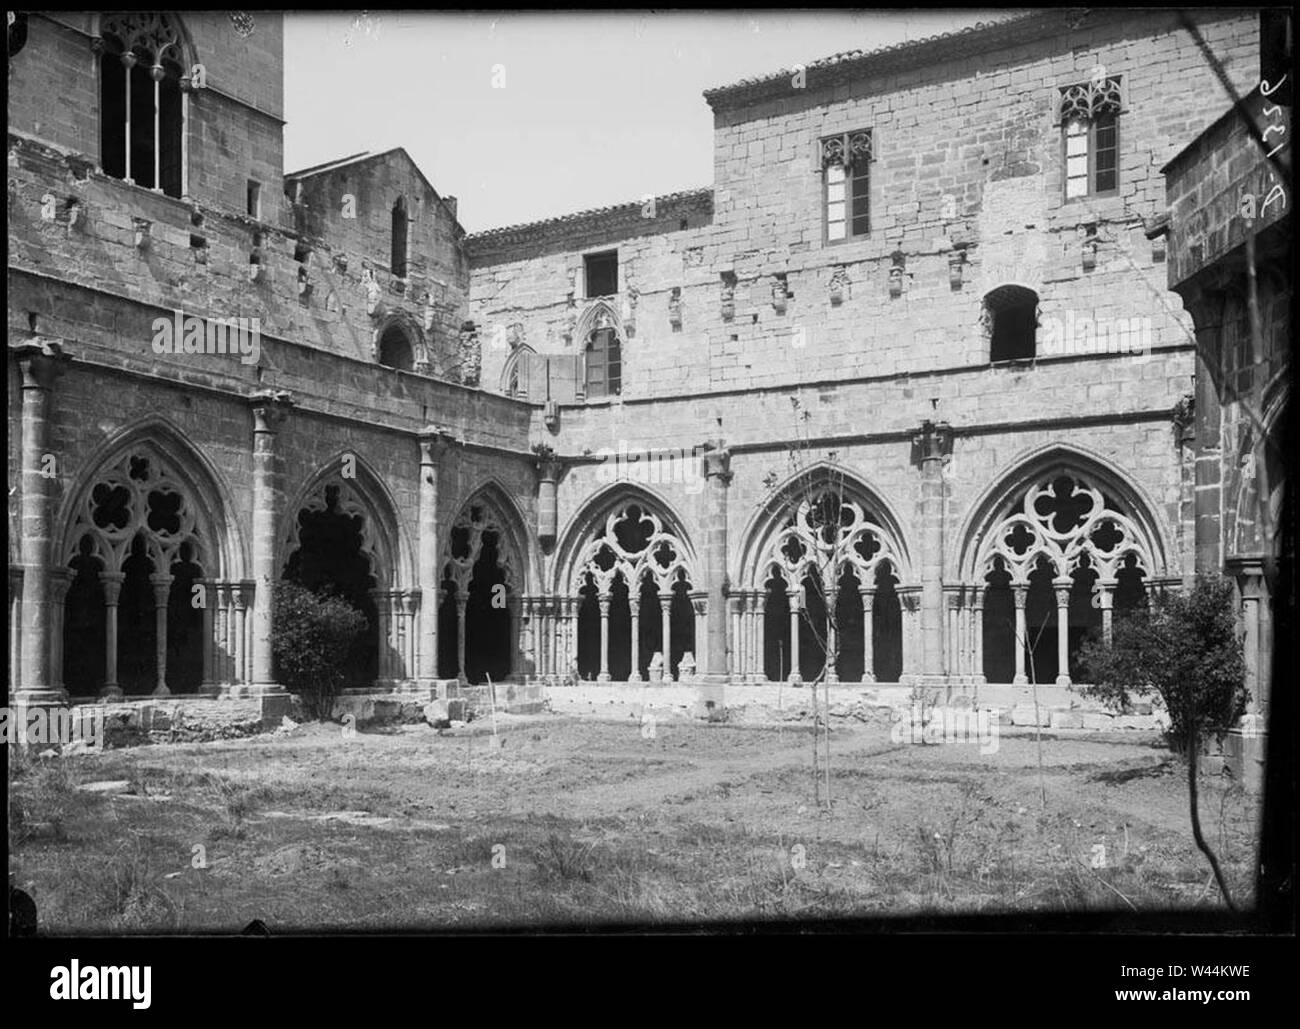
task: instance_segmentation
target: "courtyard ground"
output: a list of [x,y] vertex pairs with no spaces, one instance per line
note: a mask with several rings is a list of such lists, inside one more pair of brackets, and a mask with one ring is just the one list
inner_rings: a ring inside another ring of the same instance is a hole
[[[1222,901],[1189,832],[1184,768],[1153,733],[1043,733],[1041,774],[1034,734],[1003,731],[995,753],[981,754],[978,744],[895,745],[885,725],[833,729],[830,812],[817,808],[811,791],[811,732],[807,725],[755,726],[667,720],[647,731],[635,716],[613,721],[542,714],[500,717],[498,744],[482,722],[440,731],[421,723],[355,730],[321,723],[230,741],[139,746],[60,758],[10,751],[10,871],[37,902],[41,932],[236,931],[258,918],[274,931],[438,929],[849,917],[922,913],[1222,909]],[[1219,776],[1202,781],[1201,818],[1239,903],[1250,904],[1255,808],[1251,798]]]

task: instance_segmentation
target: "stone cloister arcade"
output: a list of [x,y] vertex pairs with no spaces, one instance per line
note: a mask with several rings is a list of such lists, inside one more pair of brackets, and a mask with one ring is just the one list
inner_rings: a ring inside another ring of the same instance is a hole
[[[339,454],[282,496],[270,576],[337,593],[363,612],[371,629],[348,660],[351,687],[390,689],[447,681],[701,682],[721,663],[727,683],[806,682],[819,676],[828,651],[836,656],[826,675],[831,682],[1068,685],[1079,646],[1088,634],[1109,635],[1115,614],[1142,604],[1149,589],[1171,586],[1164,536],[1148,502],[1119,474],[1065,448],[1056,448],[1003,477],[971,506],[952,548],[952,571],[940,583],[938,676],[926,670],[926,584],[918,556],[890,505],[851,475],[815,471],[772,494],[776,501],[749,515],[739,543],[723,552],[730,567],[720,626],[710,624],[712,549],[700,549],[670,499],[625,483],[604,491],[573,516],[546,566],[535,536],[508,491],[492,482],[471,492],[440,531],[419,533],[436,501],[436,476],[423,476],[419,517],[403,515],[392,491],[356,455]],[[241,528],[221,475],[168,422],[155,421],[118,435],[104,445],[59,510],[50,580],[50,683],[78,697],[189,693],[238,696],[257,693],[258,678],[254,538],[267,519]],[[11,641],[17,654],[23,629],[21,577],[11,577]],[[431,434],[424,434],[422,471],[436,466]],[[705,511],[726,482],[716,471]]]

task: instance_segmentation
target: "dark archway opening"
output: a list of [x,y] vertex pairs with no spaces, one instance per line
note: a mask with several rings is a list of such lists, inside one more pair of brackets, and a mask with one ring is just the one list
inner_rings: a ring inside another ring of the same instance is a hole
[[128,696],[149,694],[157,687],[156,612],[154,588],[149,580],[155,569],[147,554],[143,535],[137,535],[132,542],[129,555],[123,564],[124,579],[119,599],[118,618],[118,680],[123,693]]
[[438,667],[440,678],[456,678],[459,673],[458,637],[457,632],[458,620],[456,583],[445,575],[440,587],[441,602],[438,609]]
[[600,669],[600,616],[596,588],[588,574],[588,582],[580,590],[580,600],[577,619],[578,640],[577,641],[578,672],[580,680],[591,681],[596,679]]
[[[171,566],[172,581],[168,601],[166,681],[172,693],[193,693],[199,690],[202,682],[204,645],[203,626],[203,609],[194,607],[194,586],[203,575],[201,567],[193,561],[193,547],[187,542],[181,546],[177,560]],[[210,602],[210,598],[204,595],[203,602]]]
[[609,609],[609,624],[608,663],[609,675],[613,681],[627,681],[631,671],[631,616],[628,587],[620,574],[611,582]]
[[508,595],[504,570],[500,566],[499,538],[497,532],[486,530],[482,532],[480,553],[473,566],[466,609],[465,644],[465,670],[467,681],[474,684],[484,683],[489,675],[495,683],[506,679],[511,671],[511,615],[507,601]]
[[882,566],[877,568],[875,581],[876,591],[873,608],[873,664],[876,681],[896,683],[901,680],[903,663],[902,646],[902,613],[900,600],[896,588],[898,580],[887,567]]
[[779,571],[773,571],[770,578],[765,582],[766,600],[764,618],[764,668],[768,679],[772,681],[786,681],[790,673],[790,611],[787,582]]
[[835,608],[838,658],[836,664],[837,675],[842,682],[861,682],[864,670],[864,613],[857,575],[847,566],[840,577]]
[[339,509],[340,487],[328,484],[325,488],[326,509],[317,511],[305,509],[298,511],[299,546],[291,555],[284,569],[283,578],[319,594],[338,596],[360,611],[367,618],[368,627],[351,649],[346,664],[347,683],[349,687],[371,686],[378,677],[379,620],[375,601],[369,594],[376,584],[368,559],[363,550],[363,519],[361,515],[348,515]]
[[88,535],[81,540],[77,555],[68,563],[74,574],[65,602],[63,630],[63,667],[65,684],[72,696],[94,696],[105,683],[106,669],[106,618],[105,595],[100,575],[103,563],[92,554],[93,542]]
[[[694,653],[695,647],[695,624],[693,607],[689,595],[690,585],[680,578],[673,586],[670,607],[670,629],[671,655],[670,666],[675,676],[680,676],[680,664],[686,653],[691,651],[698,671],[699,663],[698,655]],[[665,669],[665,676],[667,679],[669,669]]]
[[1027,647],[1025,671],[1031,683],[1052,684],[1058,676],[1057,637],[1060,630],[1055,592],[1053,585],[1054,570],[1048,561],[1040,560],[1029,574],[1026,601],[1026,627]]
[[412,371],[414,363],[414,352],[411,343],[404,330],[396,325],[391,325],[385,330],[380,339],[378,361],[383,365],[402,371]]
[[1012,683],[1015,675],[1015,610],[1010,574],[999,562],[998,566],[987,574],[983,611],[983,673],[989,683]]
[[826,605],[818,579],[811,573],[806,575],[802,583],[804,609],[799,614],[799,671],[804,682],[810,682],[821,674],[826,661],[824,643],[826,628]]

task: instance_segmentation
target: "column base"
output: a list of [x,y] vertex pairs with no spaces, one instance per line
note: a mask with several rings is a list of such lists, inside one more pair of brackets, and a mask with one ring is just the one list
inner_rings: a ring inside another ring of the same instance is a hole
[[156,686],[150,695],[154,697],[162,698],[171,697],[171,692],[167,686],[165,684]]
[[103,686],[99,692],[100,699],[109,702],[119,702],[123,700],[124,695],[120,686],[116,684],[107,684]]
[[1247,722],[1252,716],[1244,716],[1240,728],[1232,730],[1223,737],[1222,752],[1228,770],[1234,779],[1241,784],[1248,793],[1260,794],[1264,788],[1268,734],[1254,722]]
[[265,696],[287,696],[291,695],[284,685],[272,682],[260,683],[244,684],[243,697],[258,698]]
[[262,725],[268,727],[278,727],[282,724],[283,718],[290,713],[294,698],[286,689],[272,684],[253,688],[258,689],[280,690],[278,692],[262,692],[256,694],[259,704],[259,712]]
[[9,722],[3,742],[17,742],[21,747],[34,746],[43,746],[48,742],[49,732],[49,719],[43,715],[34,725],[38,736],[44,735],[46,739],[28,739],[27,732],[29,722],[28,713],[33,710],[44,711],[69,706],[66,691],[50,689],[51,690],[22,690],[15,695],[12,709],[9,714]]
[[1012,684],[1020,686],[1023,685],[1028,685],[1028,676],[1021,674],[1013,677]]
[[697,693],[694,712],[695,717],[715,721],[726,720],[725,693],[728,676],[724,673],[707,673],[697,677],[696,689]]
[[628,678],[628,683],[641,683],[643,680],[639,673],[633,672]]
[[599,673],[596,679],[596,682],[601,683],[608,683],[612,681],[610,674],[606,673]]
[[1072,681],[1071,677],[1067,675],[1058,675],[1055,680],[1055,685],[1059,687],[1067,687],[1071,685]]
[[47,688],[43,689],[20,689],[13,694],[14,705],[15,709],[39,707],[46,707],[67,706],[69,702],[69,695],[65,689],[59,688]]

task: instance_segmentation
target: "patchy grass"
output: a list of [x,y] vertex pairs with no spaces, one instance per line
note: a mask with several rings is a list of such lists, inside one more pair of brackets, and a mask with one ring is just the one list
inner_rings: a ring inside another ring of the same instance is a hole
[[[1221,901],[1188,830],[1185,785],[1176,759],[1144,737],[1061,738],[1045,743],[1041,782],[1032,739],[1005,734],[995,755],[967,746],[893,746],[884,728],[837,729],[832,744],[831,810],[813,802],[808,735],[788,729],[664,721],[647,741],[638,725],[539,716],[501,717],[502,748],[490,750],[483,731],[435,732],[422,725],[344,736],[331,726],[308,726],[282,737],[149,747],[41,761],[14,752],[9,780],[11,868],[38,903],[41,931],[230,931],[259,918],[276,929],[381,929],[819,918],[903,913],[1218,908]],[[1203,784],[1202,819],[1235,891],[1250,903],[1255,806],[1240,790],[1208,778]],[[79,793],[77,783],[126,779],[128,795]]]

